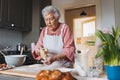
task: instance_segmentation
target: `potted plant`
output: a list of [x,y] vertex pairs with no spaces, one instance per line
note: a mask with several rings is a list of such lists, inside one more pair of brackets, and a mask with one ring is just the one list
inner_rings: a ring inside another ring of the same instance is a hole
[[107,76],[109,80],[120,80],[120,47],[119,43],[120,31],[120,26],[117,26],[116,28],[112,26],[112,30],[110,31],[107,30],[103,31],[99,30],[96,32],[96,36],[100,39],[101,44],[97,54],[96,53],[96,58],[100,57],[100,56],[104,57],[102,58],[104,63]]

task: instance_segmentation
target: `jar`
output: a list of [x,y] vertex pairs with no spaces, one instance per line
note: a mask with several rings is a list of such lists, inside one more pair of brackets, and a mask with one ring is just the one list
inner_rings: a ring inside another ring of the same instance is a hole
[[23,51],[26,51],[27,49],[26,45],[21,43],[18,43],[16,49],[17,51],[21,51],[22,46],[23,47]]

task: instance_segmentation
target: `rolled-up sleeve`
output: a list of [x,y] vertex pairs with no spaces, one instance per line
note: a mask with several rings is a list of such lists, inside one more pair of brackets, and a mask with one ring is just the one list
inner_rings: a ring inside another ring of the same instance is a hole
[[70,30],[69,26],[67,24],[64,28],[63,35],[63,41],[64,45],[63,48],[62,53],[64,53],[69,60],[73,62],[74,62],[74,61],[75,47],[73,34],[72,33]]

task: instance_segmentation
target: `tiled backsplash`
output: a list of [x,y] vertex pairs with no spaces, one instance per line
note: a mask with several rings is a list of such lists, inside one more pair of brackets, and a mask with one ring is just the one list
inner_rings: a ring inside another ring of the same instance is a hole
[[12,30],[0,29],[0,49],[3,49],[7,47],[8,46],[12,48],[16,48],[16,46],[18,42],[22,42],[22,34],[23,33]]

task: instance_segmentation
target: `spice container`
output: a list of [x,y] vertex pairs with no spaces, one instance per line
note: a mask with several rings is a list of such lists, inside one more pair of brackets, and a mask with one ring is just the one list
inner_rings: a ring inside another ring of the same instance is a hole
[[99,73],[94,65],[92,68],[91,66],[89,72],[88,76],[91,77],[99,77]]

